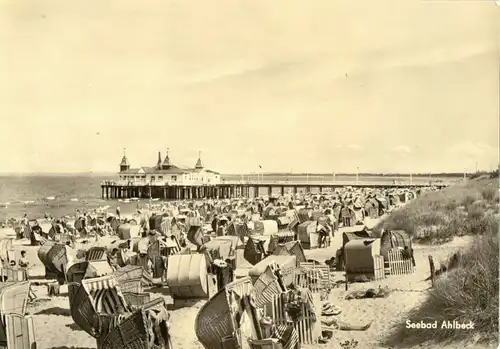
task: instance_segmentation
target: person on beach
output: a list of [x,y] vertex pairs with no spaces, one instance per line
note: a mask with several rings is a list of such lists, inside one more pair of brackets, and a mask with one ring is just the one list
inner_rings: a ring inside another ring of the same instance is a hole
[[318,234],[318,248],[324,247],[325,246],[330,233],[330,228],[326,225],[321,224],[319,220],[317,222],[317,226],[316,231]]
[[18,262],[19,267],[24,268],[28,268],[30,264],[28,259],[26,257],[26,251],[24,250],[21,251],[21,256]]
[[24,226],[28,225],[28,222],[27,213],[25,213],[21,221],[22,225]]
[[111,252],[108,256],[108,261],[113,270],[117,270],[119,267],[118,259],[118,255],[119,249],[117,248],[113,248],[113,249]]
[[116,214],[119,220],[121,217],[121,213],[120,206],[117,206],[116,209]]
[[217,229],[216,235],[219,236],[225,236],[227,232],[227,226],[228,220],[226,219],[221,219],[219,223],[219,225]]
[[18,261],[18,266],[23,269],[24,269],[25,279],[27,280],[29,279],[28,270],[29,266],[30,268],[30,263],[26,256],[26,251],[24,250],[21,251],[21,256]]

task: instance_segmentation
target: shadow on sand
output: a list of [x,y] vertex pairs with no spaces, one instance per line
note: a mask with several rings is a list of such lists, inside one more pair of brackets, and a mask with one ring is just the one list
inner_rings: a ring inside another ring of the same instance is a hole
[[73,347],[64,346],[61,346],[57,347],[52,347],[48,349],[94,349],[96,348],[84,347],[75,347],[71,346]]
[[68,328],[74,331],[83,331],[76,323],[72,323],[70,324],[64,325]]
[[164,296],[171,296],[171,295],[168,288],[160,285],[155,285],[157,286],[153,286],[148,289],[147,289],[144,291],[151,293],[155,293]]
[[66,309],[58,307],[51,307],[53,308],[44,309],[34,314],[37,315],[47,315],[66,316],[71,316],[69,309]]

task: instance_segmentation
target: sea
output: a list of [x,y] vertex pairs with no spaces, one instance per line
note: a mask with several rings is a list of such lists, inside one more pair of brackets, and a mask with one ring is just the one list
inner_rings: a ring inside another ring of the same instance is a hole
[[[102,200],[101,195],[101,183],[106,180],[116,180],[116,175],[111,174],[107,175],[86,174],[78,175],[57,174],[45,175],[40,174],[34,175],[22,174],[24,175],[0,175],[0,220],[3,221],[7,218],[20,218],[26,213],[30,219],[40,219],[47,213],[55,217],[74,214],[76,209],[90,210],[100,206],[110,206],[111,213],[119,204],[121,211],[125,214],[134,212],[140,202],[125,203],[112,200]],[[356,181],[356,175],[318,175],[296,174],[264,174],[258,180],[256,175],[222,175],[223,179],[227,181],[238,181],[242,180],[256,182],[263,179],[267,183],[305,182],[314,183],[344,183],[348,184]],[[410,183],[408,176],[371,176],[358,175],[358,183],[394,183],[394,181],[402,183]],[[430,178],[426,176],[417,177],[413,176],[412,183],[428,183]],[[442,177],[431,177],[434,182],[456,180],[456,178]],[[262,188],[261,196],[267,194],[266,189]],[[275,188],[276,194],[280,188]],[[150,200],[144,199],[144,204]]]

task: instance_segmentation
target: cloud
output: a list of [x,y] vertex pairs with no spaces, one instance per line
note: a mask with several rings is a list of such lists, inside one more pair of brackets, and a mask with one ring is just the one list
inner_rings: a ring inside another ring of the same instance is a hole
[[357,144],[351,144],[347,146],[349,147],[348,148],[353,150],[357,150],[357,151],[365,149],[363,147]]
[[392,148],[392,151],[398,153],[404,153],[408,154],[412,152],[412,148],[406,145],[399,145]]
[[458,154],[475,157],[479,157],[487,155],[492,155],[498,152],[496,148],[484,143],[471,141],[470,140],[463,142],[458,142],[452,145],[448,148],[448,152],[455,154]]

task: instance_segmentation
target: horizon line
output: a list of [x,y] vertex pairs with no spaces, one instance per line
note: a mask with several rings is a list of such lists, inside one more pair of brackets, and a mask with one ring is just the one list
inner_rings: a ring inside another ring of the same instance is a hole
[[[479,171],[463,172],[457,172],[453,171],[447,172],[440,171],[440,172],[377,172],[333,172],[335,171],[329,172],[252,172],[230,173],[221,173],[221,176],[237,176],[268,175],[289,175],[294,176],[301,175],[334,176],[357,176],[355,175],[372,176],[379,175],[386,176],[425,176],[434,175],[463,176],[464,174],[483,173],[493,172],[489,170],[477,170]],[[0,176],[11,175],[58,175],[62,176],[81,175],[117,175],[119,172],[101,171],[96,172],[92,171],[80,171],[78,172],[0,172]]]

